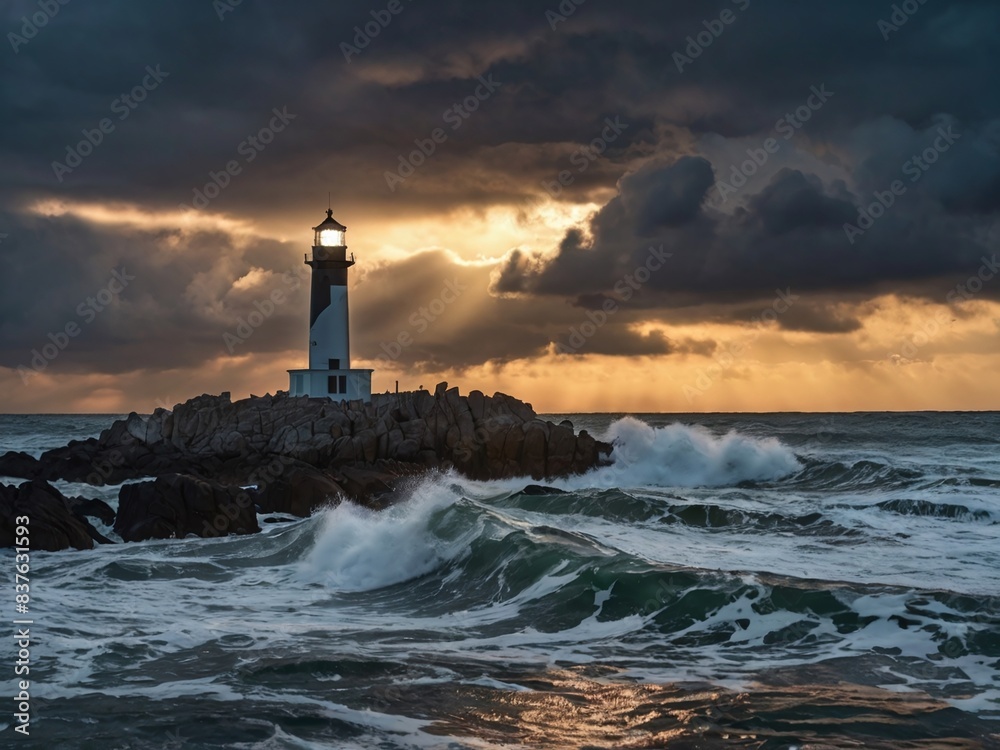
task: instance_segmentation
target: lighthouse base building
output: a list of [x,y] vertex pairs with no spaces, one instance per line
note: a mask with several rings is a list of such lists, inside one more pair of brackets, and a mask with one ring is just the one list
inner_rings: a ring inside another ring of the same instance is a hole
[[346,227],[332,218],[332,210],[328,210],[326,220],[314,229],[315,235],[312,255],[305,255],[305,263],[312,268],[309,343],[309,370],[289,370],[291,396],[327,397],[336,400],[371,400],[371,380],[373,369],[351,369],[350,354],[348,287],[348,269],[355,264],[354,255],[347,256]]

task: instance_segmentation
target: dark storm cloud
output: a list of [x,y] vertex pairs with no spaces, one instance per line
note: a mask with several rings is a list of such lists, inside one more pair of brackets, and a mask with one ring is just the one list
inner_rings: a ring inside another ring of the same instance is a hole
[[600,328],[593,336],[587,337],[589,323],[585,322],[577,326],[572,327],[568,335],[563,336],[556,342],[555,353],[570,356],[582,356],[594,354],[609,356],[650,356],[680,354],[696,354],[704,356],[712,354],[718,348],[715,342],[706,340],[686,339],[675,341],[659,331],[643,333],[623,328]]
[[[303,280],[299,253],[273,241],[257,241],[238,249],[223,232],[198,232],[182,236],[177,232],[97,227],[66,216],[26,218],[0,214],[11,231],[0,257],[0,275],[4,280],[4,293],[0,298],[0,366],[15,368],[23,366],[38,372],[109,372],[190,367],[221,356],[236,356],[253,352],[284,351],[302,334],[308,279]],[[251,273],[245,286],[233,283]]]
[[[224,232],[139,229],[114,225],[97,226],[66,216],[5,216],[5,224],[13,229],[0,258],[0,277],[5,278],[5,293],[0,299],[0,366],[49,374],[150,371],[191,368],[216,359],[297,349],[304,340],[308,278],[299,248],[272,241],[234,239]],[[355,356],[414,373],[429,369],[463,369],[492,361],[502,362],[544,354],[551,345],[568,342],[593,320],[586,310],[557,298],[525,300],[487,295],[493,266],[464,263],[444,251],[419,253],[399,261],[369,264],[361,271],[352,304]],[[642,320],[641,311],[623,310],[603,319],[598,333],[572,345],[576,354],[643,355],[712,350],[711,342],[671,342],[658,333],[640,335],[629,327]]]
[[828,195],[819,179],[812,175],[805,175],[798,171],[783,171],[757,195],[749,201],[749,210],[764,231],[773,236],[779,236],[801,228],[824,227],[842,228],[844,224],[856,220],[857,208],[845,197]]
[[711,164],[702,158],[685,157],[672,164],[658,169],[657,165],[648,165],[622,178],[620,191],[623,206],[638,236],[655,237],[660,230],[688,223],[697,215],[706,191],[714,182]]
[[[832,306],[802,304],[790,307],[779,319],[778,324],[785,330],[818,332],[823,333],[849,333],[860,329],[863,325],[859,319]],[[754,310],[754,315],[760,312]]]
[[635,311],[619,310],[607,316],[554,298],[522,299],[485,295],[493,272],[492,266],[461,263],[444,252],[425,252],[397,262],[381,264],[367,272],[351,305],[358,332],[357,355],[408,370],[466,368],[492,361],[502,362],[542,355],[553,345],[565,354],[650,355],[712,350],[714,343],[691,340],[673,342],[657,332],[641,335],[630,328],[642,319]]
[[[878,201],[874,193],[857,195],[838,180],[829,185],[815,175],[785,169],[732,213],[722,213],[706,206],[709,182],[700,173],[710,168],[706,160],[684,157],[676,162],[648,167],[621,180],[618,194],[591,219],[591,239],[576,230],[568,233],[554,257],[529,257],[519,251],[509,255],[498,275],[497,291],[562,295],[606,292],[655,245],[673,254],[667,272],[654,274],[647,285],[664,306],[690,304],[692,294],[705,302],[736,301],[773,295],[775,289],[790,287],[798,293],[840,291],[879,287],[887,282],[922,283],[926,294],[933,296],[944,278],[974,270],[983,255],[995,250],[983,238],[994,217],[974,212],[958,213],[948,199],[966,188],[946,171],[921,173],[916,183],[906,176],[905,161],[896,162],[896,172],[883,171],[880,194],[885,196],[872,225],[853,237],[845,231],[845,224],[859,224],[859,210]],[[956,163],[974,159],[984,140],[969,132],[967,144],[954,144]],[[895,196],[889,186],[897,180],[906,192]]]
[[[989,76],[998,55],[978,43],[999,13],[992,4],[968,2],[924,7],[886,42],[875,24],[891,10],[857,0],[832,6],[756,0],[741,12],[742,3],[587,3],[552,30],[543,5],[525,0],[501,4],[444,2],[409,4],[348,64],[341,49],[378,8],[367,3],[304,2],[288,8],[247,0],[221,19],[207,0],[139,6],[119,0],[97,5],[70,3],[19,52],[6,51],[5,116],[0,137],[16,191],[133,198],[176,206],[235,154],[239,143],[265,125],[272,107],[287,106],[298,118],[217,201],[226,211],[257,210],[274,216],[333,185],[351,185],[350,193],[406,211],[459,201],[462,192],[426,195],[419,187],[471,169],[507,144],[587,144],[600,134],[605,116],[619,116],[631,126],[614,149],[651,139],[657,122],[731,137],[763,131],[816,84],[827,83],[838,93],[837,111],[811,125],[815,134],[835,135],[884,115],[915,124],[943,111],[968,124],[997,112],[998,93]],[[477,75],[489,72],[503,85],[403,190],[405,201],[386,190],[383,174],[442,122],[443,112],[472,93]],[[63,184],[55,182],[50,164],[103,117],[114,117],[112,102],[141,82],[146,66],[159,64],[170,75]],[[524,193],[537,193],[539,181],[566,167],[558,150],[541,149],[509,166],[491,164]],[[728,5],[737,19],[681,73],[673,57]],[[37,9],[34,2],[9,3],[4,18],[9,33],[19,33],[22,15]],[[571,193],[584,188],[597,171],[583,174]],[[494,198],[487,188],[478,199]]]
[[[1000,50],[994,43],[1000,7],[984,0],[923,5],[886,39],[877,22],[891,15],[891,3],[725,2],[586,2],[553,29],[545,11],[558,7],[527,0],[476,4],[451,0],[408,4],[348,63],[342,48],[382,5],[309,1],[288,6],[245,0],[221,19],[210,1],[70,3],[15,52],[9,39],[40,6],[21,0],[0,10],[5,36],[0,143],[0,228],[3,271],[1,365],[16,366],[122,266],[136,277],[107,313],[96,318],[59,359],[59,368],[110,371],[207,361],[225,350],[221,338],[275,288],[290,292],[288,300],[235,353],[292,349],[300,338],[305,295],[285,288],[280,278],[299,261],[301,248],[261,240],[237,247],[225,233],[124,229],[28,213],[36,199],[133,203],[150,210],[176,209],[235,159],[239,167],[210,209],[266,224],[300,212],[329,190],[340,196],[340,218],[417,215],[468,205],[524,205],[567,170],[573,179],[557,197],[571,204],[618,185],[619,191],[589,222],[542,256],[514,251],[499,270],[456,264],[441,256],[424,270],[406,260],[371,272],[355,305],[358,353],[373,358],[410,325],[411,301],[433,300],[445,278],[467,278],[473,289],[405,349],[400,364],[460,367],[539,354],[588,318],[580,295],[615,295],[615,286],[661,244],[672,260],[587,343],[593,352],[650,354],[685,351],[685,344],[633,332],[642,320],[741,320],[738,310],[781,289],[822,297],[899,289],[932,297],[979,266],[1000,202],[1000,89],[994,82]],[[734,161],[708,152],[708,142],[727,144],[740,162],[822,84],[834,93],[779,155],[793,164],[761,174],[720,210],[709,203]],[[781,325],[800,330],[849,332],[858,321],[835,304],[803,303]],[[394,193],[383,176],[437,128],[445,128],[449,139]],[[908,191],[851,245],[842,229],[895,180],[905,180]],[[106,117],[115,127],[59,182],[51,167]],[[444,114],[475,92],[480,76],[492,76],[500,88],[453,131]],[[914,183],[904,169],[950,125],[961,136]],[[619,118],[627,127],[582,169],[573,157],[600,137],[609,118]],[[675,59],[725,11],[735,18],[680,70]],[[275,107],[295,117],[260,150],[240,147],[272,121]],[[133,108],[121,99],[146,80],[148,66],[161,66],[166,76]],[[519,298],[487,296],[487,286]],[[477,313],[458,314],[467,301]]]

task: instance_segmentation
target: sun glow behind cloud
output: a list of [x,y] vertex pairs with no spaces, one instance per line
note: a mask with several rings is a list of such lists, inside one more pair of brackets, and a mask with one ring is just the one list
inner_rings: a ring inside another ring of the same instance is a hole
[[[954,307],[887,294],[856,309],[840,301],[843,316],[857,315],[861,326],[850,332],[823,334],[736,322],[687,322],[661,309],[625,328],[644,336],[662,335],[675,347],[671,354],[627,357],[592,354],[583,348],[578,356],[558,355],[552,348],[533,357],[419,374],[383,361],[356,363],[376,367],[375,390],[393,389],[398,378],[407,389],[445,379],[469,389],[490,382],[493,389],[514,391],[546,411],[570,411],[578,409],[696,411],[812,409],[975,408],[990,405],[993,391],[966,373],[998,364],[1000,304],[978,299]],[[555,247],[570,228],[584,229],[599,204],[572,204],[543,199],[514,206],[501,205],[480,209],[464,208],[428,218],[404,217],[353,233],[378,238],[373,246],[361,239],[358,251],[364,260],[352,280],[355,295],[366,295],[366,277],[381,267],[391,273],[394,265],[419,253],[437,251],[451,268],[492,270],[512,247],[542,251]],[[34,203],[29,210],[38,216],[73,216],[85,222],[132,231],[212,232],[226,235],[232,249],[192,279],[185,294],[207,319],[225,321],[231,297],[263,298],[280,285],[280,272],[240,262],[240,250],[250,240],[279,234],[245,220],[191,211],[156,211],[133,204],[47,200]],[[232,390],[236,395],[285,388],[285,371],[305,355],[292,346],[286,352],[221,354],[200,368],[184,371],[182,380],[200,385],[196,390]],[[155,373],[137,371],[117,377],[49,373],[35,381],[37,388],[72,394],[69,409],[110,411],[142,407],[139,382],[167,383]],[[448,317],[426,342],[444,344],[471,322],[494,313],[487,288],[474,288],[448,311]],[[304,227],[300,243],[304,251],[312,238]],[[690,342],[708,342],[715,351],[688,346]],[[941,321],[930,331],[927,321]]]
[[398,260],[426,250],[448,248],[458,256],[469,261],[487,260],[496,261],[514,247],[543,250],[556,246],[570,228],[585,229],[585,220],[600,207],[596,203],[564,204],[551,200],[537,199],[518,206],[500,205],[480,210],[465,208],[428,218],[387,220],[348,240],[352,248],[357,247],[357,252],[381,259]]
[[[970,373],[1000,370],[1000,304],[977,298],[956,307],[887,294],[856,307],[846,301],[834,303],[843,318],[858,317],[858,329],[841,333],[820,333],[786,329],[774,324],[761,329],[747,322],[688,322],[661,309],[625,328],[643,336],[662,335],[677,347],[671,354],[650,356],[606,356],[582,350],[578,356],[559,355],[550,347],[536,356],[455,369],[413,371],[393,363],[359,360],[355,366],[375,366],[374,390],[392,390],[398,378],[402,388],[429,387],[442,378],[466,390],[483,387],[514,392],[548,412],[573,412],[582,408],[604,411],[724,411],[989,408],[998,406],[993,388]],[[570,228],[585,229],[598,204],[565,204],[547,199],[519,205],[449,211],[446,217],[402,218],[373,227],[361,224],[348,241],[363,258],[352,280],[352,294],[365,295],[367,275],[425,252],[438,252],[454,268],[492,270],[512,247],[543,250],[554,248]],[[186,294],[207,319],[225,321],[231,295],[263,298],[280,284],[280,272],[241,263],[239,254],[249,241],[281,234],[222,214],[149,210],[133,204],[48,201],[33,203],[31,212],[40,216],[72,216],[88,223],[131,231],[169,231],[182,237],[192,233],[220,233],[230,241],[230,254],[221,253],[210,270],[193,276]],[[286,370],[297,365],[305,354],[294,347],[282,352],[224,354],[196,369],[179,370],[164,378],[161,373],[138,371],[113,377],[49,373],[35,381],[36,390],[65,394],[67,411],[119,411],[150,408],[146,399],[154,397],[163,405],[194,393],[167,394],[170,383],[197,384],[197,392],[230,390],[237,396],[286,388]],[[493,313],[487,288],[475,288],[449,311],[447,324],[435,332],[443,346],[450,332]],[[45,409],[44,399],[17,404],[27,411]],[[687,345],[701,341],[715,346],[714,352]],[[303,228],[300,249],[308,247],[311,234]],[[366,244],[364,234],[378,241]],[[289,253],[288,264],[299,261]]]

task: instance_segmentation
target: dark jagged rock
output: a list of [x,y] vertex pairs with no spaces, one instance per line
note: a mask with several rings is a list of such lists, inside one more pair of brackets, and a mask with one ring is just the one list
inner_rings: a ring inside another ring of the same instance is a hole
[[24,453],[0,456],[0,469],[44,479],[62,479],[101,486],[144,477],[160,477],[163,481],[123,487],[115,529],[127,540],[208,534],[212,527],[219,533],[251,533],[258,530],[252,503],[229,521],[215,525],[219,507],[230,507],[235,486],[255,485],[254,499],[263,511],[305,515],[342,497],[379,509],[393,502],[401,478],[430,471],[455,470],[472,479],[485,480],[524,477],[545,481],[605,465],[612,448],[583,432],[577,435],[569,421],[556,424],[539,419],[530,405],[499,392],[489,397],[477,390],[464,397],[443,382],[433,390],[374,395],[370,403],[270,394],[232,402],[229,393],[196,397],[169,410],[158,409],[146,418],[135,413],[115,422],[97,437],[43,453],[37,461]]
[[344,488],[328,475],[307,464],[297,462],[283,471],[281,475],[259,487],[257,498],[257,504],[260,511],[267,513],[285,513],[299,517],[308,517],[317,509],[338,504],[346,494]]
[[566,494],[568,493],[564,490],[556,488],[537,485],[528,485],[516,494],[527,496],[542,496]]
[[429,391],[374,395],[371,402],[339,402],[280,394],[231,402],[229,394],[196,397],[170,411],[159,409],[145,419],[134,413],[105,430],[98,439],[77,442],[43,454],[39,462],[40,476],[99,484],[181,472],[212,481],[246,483],[255,471],[277,458],[292,460],[334,473],[343,468],[368,468],[385,461],[432,469],[454,468],[473,479],[494,479],[527,476],[540,480],[585,472],[606,462],[612,446],[594,440],[583,431],[578,437],[568,420],[558,425],[539,420],[530,405],[499,392],[490,398],[475,390],[466,398],[442,382],[432,395]]
[[225,536],[231,534],[250,534],[259,532],[254,500],[250,493],[239,487],[211,484],[191,476],[173,474],[159,477],[155,481],[124,485],[119,492],[119,510],[115,523],[115,531],[126,541],[142,541],[148,539],[182,538],[190,534],[202,537]]
[[395,490],[396,478],[379,471],[349,467],[341,467],[340,472],[342,477],[341,482],[350,497],[356,502],[374,509],[382,509],[391,504]]
[[0,476],[13,477],[28,479],[36,478],[40,473],[42,466],[38,460],[27,453],[10,451],[0,457]]
[[29,521],[27,525],[30,550],[58,551],[71,548],[80,549],[92,549],[95,541],[102,543],[111,543],[92,526],[78,510],[84,501],[79,498],[68,499],[48,483],[40,480],[33,480],[17,486],[0,485],[0,547],[15,547],[15,533],[17,517],[26,516]]
[[103,501],[98,499],[90,499],[79,497],[69,497],[67,499],[73,511],[77,516],[95,518],[100,519],[106,526],[112,526],[115,519],[115,512],[113,508]]

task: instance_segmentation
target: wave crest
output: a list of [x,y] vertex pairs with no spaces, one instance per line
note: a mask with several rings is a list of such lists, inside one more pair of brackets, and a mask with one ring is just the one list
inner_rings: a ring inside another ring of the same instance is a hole
[[716,487],[737,485],[743,482],[775,480],[799,472],[803,467],[792,451],[775,438],[756,438],[732,431],[719,437],[703,427],[676,424],[655,428],[633,417],[625,417],[612,424],[603,439],[614,443],[613,464],[586,475],[587,483],[604,487],[656,486],[669,487]]
[[431,573],[454,555],[456,542],[447,543],[428,532],[429,521],[435,512],[452,504],[458,497],[431,479],[414,488],[413,495],[408,502],[380,512],[375,512],[347,503],[324,512],[321,529],[309,554],[302,562],[300,570],[303,578],[342,592],[372,591],[408,581]]

